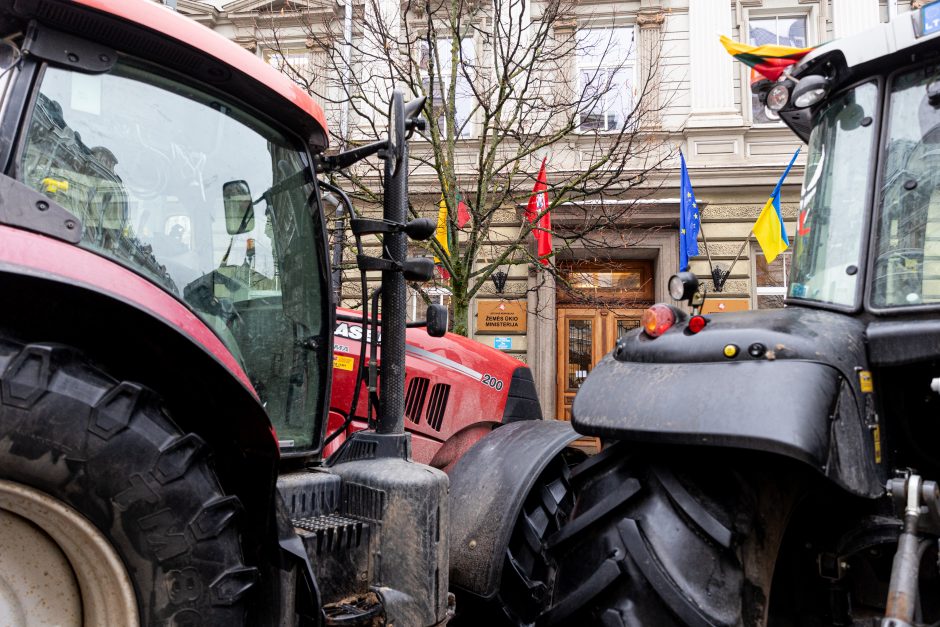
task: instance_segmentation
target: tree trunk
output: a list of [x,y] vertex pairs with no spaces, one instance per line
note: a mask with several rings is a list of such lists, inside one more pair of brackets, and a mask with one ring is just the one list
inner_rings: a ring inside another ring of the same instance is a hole
[[454,289],[452,294],[451,301],[453,309],[453,319],[452,332],[467,337],[469,336],[469,299],[466,294],[465,290]]

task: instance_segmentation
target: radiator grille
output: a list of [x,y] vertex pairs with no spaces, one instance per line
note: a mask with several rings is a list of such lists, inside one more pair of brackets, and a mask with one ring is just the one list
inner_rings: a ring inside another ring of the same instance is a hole
[[419,423],[421,414],[424,407],[429,385],[429,379],[422,377],[414,377],[409,382],[407,389],[405,401],[405,416],[412,422],[416,424]]
[[428,404],[426,419],[429,427],[440,432],[449,395],[451,386],[447,384],[435,384],[431,389]]

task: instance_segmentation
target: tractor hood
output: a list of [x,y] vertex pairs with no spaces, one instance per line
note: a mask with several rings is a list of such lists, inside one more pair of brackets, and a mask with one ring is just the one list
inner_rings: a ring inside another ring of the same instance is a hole
[[[707,325],[699,334],[689,332],[685,321],[680,321],[660,337],[652,338],[638,330],[619,340],[611,356],[619,362],[669,363],[718,363],[771,362],[783,360],[809,360],[819,362],[845,372],[848,377],[864,358],[863,323],[842,314],[800,307],[790,307],[781,309],[748,311],[706,315]],[[725,357],[724,348],[730,344],[739,348],[737,355],[732,358]]]
[[867,373],[864,344],[864,324],[841,314],[797,307],[776,310],[718,314],[710,317],[707,326],[698,334],[691,333],[682,321],[655,340],[637,330],[619,341],[614,351],[593,370],[575,397],[572,422],[579,433],[613,439],[750,449],[776,453],[809,464],[852,492],[868,496],[880,492],[881,478],[874,465],[874,442],[871,428],[875,417],[869,393],[862,392],[859,373]]

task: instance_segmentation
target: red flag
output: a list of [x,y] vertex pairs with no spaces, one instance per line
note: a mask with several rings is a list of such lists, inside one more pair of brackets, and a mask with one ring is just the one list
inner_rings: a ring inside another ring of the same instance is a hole
[[468,207],[464,201],[462,195],[458,189],[456,195],[456,199],[458,204],[457,209],[457,224],[458,228],[463,228],[470,220],[470,215]]
[[[536,243],[536,250],[539,261],[543,266],[548,266],[550,262],[547,257],[552,252],[551,233],[551,223],[550,214],[546,209],[548,205],[546,165],[547,156],[542,163],[536,181],[525,211],[526,218],[531,225],[538,218],[538,223],[533,232]],[[542,214],[541,218],[537,217]]]

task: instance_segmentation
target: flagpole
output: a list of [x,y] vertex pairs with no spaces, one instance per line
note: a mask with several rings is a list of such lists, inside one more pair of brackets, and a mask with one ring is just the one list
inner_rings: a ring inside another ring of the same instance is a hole
[[700,227],[699,232],[701,233],[705,248],[706,255],[709,266],[710,272],[714,280],[715,274],[715,270],[712,261],[708,244],[707,237],[704,231],[704,209],[699,212],[700,214]]
[[742,245],[727,271],[726,270],[720,280],[720,285],[719,281],[715,281],[716,291],[721,291],[725,282],[730,275],[733,268],[739,260],[753,233],[753,228],[746,237],[742,244]]

